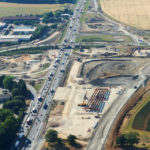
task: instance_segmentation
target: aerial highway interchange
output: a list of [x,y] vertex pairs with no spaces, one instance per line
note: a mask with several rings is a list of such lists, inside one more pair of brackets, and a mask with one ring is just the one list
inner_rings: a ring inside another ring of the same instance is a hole
[[[63,43],[55,62],[47,75],[47,78],[41,90],[40,91],[39,97],[34,99],[35,100],[31,102],[30,110],[26,117],[25,118],[23,123],[20,129],[19,135],[15,143],[11,149],[12,150],[18,149],[27,150],[36,150],[36,143],[40,135],[44,125],[44,120],[47,114],[49,113],[53,99],[54,94],[56,90],[59,85],[61,79],[64,74],[68,62],[68,58],[72,50],[71,47],[75,41],[75,37],[78,30],[80,21],[80,17],[83,11],[86,0],[79,0],[76,6],[76,8],[73,15],[70,19],[70,23],[65,35]],[[22,138],[25,136],[27,138]]]

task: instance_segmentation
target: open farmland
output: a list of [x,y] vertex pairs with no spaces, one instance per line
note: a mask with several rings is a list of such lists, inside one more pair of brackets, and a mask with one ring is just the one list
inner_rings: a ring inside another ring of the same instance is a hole
[[44,14],[42,13],[53,11],[62,9],[66,6],[68,5],[66,4],[20,4],[12,3],[0,2],[0,17],[7,16],[23,15],[24,14],[28,15],[29,14]]
[[111,17],[119,21],[134,27],[146,30],[146,29],[150,29],[150,1],[148,0],[113,0],[100,0],[101,6],[104,12]]

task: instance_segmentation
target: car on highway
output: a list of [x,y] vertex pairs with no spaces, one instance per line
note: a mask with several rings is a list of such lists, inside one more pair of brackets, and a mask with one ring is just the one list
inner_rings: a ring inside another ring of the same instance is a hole
[[50,77],[53,77],[55,75],[52,73],[51,72]]
[[70,53],[65,53],[65,56],[68,56],[69,54]]
[[29,125],[31,125],[33,120],[29,117],[28,116],[27,123]]
[[49,76],[48,78],[49,82],[51,79]]
[[55,91],[53,89],[50,91],[53,95]]
[[61,47],[60,51],[64,51],[63,47],[62,49]]
[[44,99],[42,97],[38,97],[38,101],[42,102],[41,101]]
[[54,65],[55,69],[57,66],[56,62]]
[[47,109],[48,107],[47,103],[45,102],[43,106],[44,109]]
[[60,62],[60,59],[56,59],[56,63]]
[[62,73],[66,71],[62,68],[61,70],[60,68],[60,72],[62,72]]

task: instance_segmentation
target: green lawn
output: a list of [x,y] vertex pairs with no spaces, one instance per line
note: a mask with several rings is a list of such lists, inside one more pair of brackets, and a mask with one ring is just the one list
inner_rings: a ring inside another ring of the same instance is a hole
[[47,63],[43,64],[43,70],[47,69],[50,65],[50,63]]
[[101,34],[99,35],[88,35],[78,36],[80,37],[76,38],[76,41],[77,43],[82,42],[112,42],[116,40],[114,40],[112,35],[105,35]]
[[44,82],[44,80],[43,80],[40,82],[36,83],[34,87],[37,92],[39,92],[39,91],[41,88]]
[[92,1],[88,0],[87,1],[85,5],[84,10],[81,16],[80,20],[81,24],[83,22],[85,22],[86,17],[86,13],[90,4],[90,2]]

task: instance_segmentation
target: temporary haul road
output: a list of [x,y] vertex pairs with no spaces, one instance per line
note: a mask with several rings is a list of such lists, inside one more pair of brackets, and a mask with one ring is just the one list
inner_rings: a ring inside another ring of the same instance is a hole
[[[84,6],[86,2],[86,0],[79,0],[77,4],[76,8],[72,17],[64,39],[65,39],[63,45],[67,45],[60,49],[60,50],[56,60],[48,74],[48,77],[45,82],[43,87],[42,88],[38,99],[35,99],[32,103],[30,109],[31,110],[25,120],[20,130],[19,135],[23,135],[27,138],[25,139],[21,137],[23,136],[18,136],[15,143],[12,147],[11,150],[23,149],[24,150],[37,150],[36,145],[37,142],[43,129],[45,120],[46,114],[48,114],[51,108],[51,105],[56,88],[59,86],[60,79],[61,80],[66,68],[68,60],[68,58],[72,50],[71,48],[67,48],[67,47],[72,45],[75,41],[75,36],[78,31],[79,23],[81,14],[84,8]],[[31,125],[29,125],[28,121],[32,121]],[[36,108],[36,112],[32,111]]]

